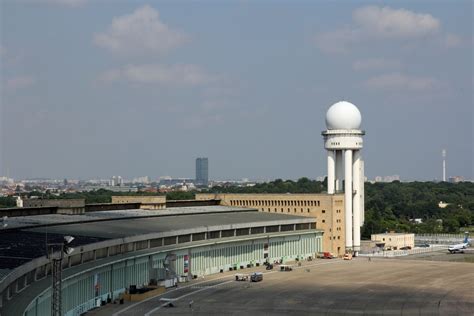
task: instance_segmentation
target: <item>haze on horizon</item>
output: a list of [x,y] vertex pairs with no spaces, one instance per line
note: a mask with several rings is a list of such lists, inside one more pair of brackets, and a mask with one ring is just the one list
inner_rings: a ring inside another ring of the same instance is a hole
[[363,152],[366,176],[399,174],[404,181],[441,179],[441,149],[447,149],[447,175],[474,179],[473,24],[473,5],[472,1],[444,2],[411,1],[297,2],[196,2],[60,0],[7,0],[0,3],[0,100],[1,104],[0,175],[8,174],[15,178],[107,178],[115,174],[128,178],[145,175],[155,178],[159,176],[193,177],[195,157],[209,157],[210,178],[293,179],[305,176],[311,178],[326,175],[326,156],[320,132],[325,129],[325,112],[330,105],[343,99],[356,104],[362,113],[362,126],[366,133]]

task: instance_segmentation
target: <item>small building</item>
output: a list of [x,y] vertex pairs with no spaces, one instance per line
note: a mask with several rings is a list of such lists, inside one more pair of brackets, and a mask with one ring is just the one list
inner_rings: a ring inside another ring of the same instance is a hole
[[384,245],[383,249],[386,250],[414,249],[414,233],[402,233],[388,232],[390,233],[374,234],[371,235],[371,240]]

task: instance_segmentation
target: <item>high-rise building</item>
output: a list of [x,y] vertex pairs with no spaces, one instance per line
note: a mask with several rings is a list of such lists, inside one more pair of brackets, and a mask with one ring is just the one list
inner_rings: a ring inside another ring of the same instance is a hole
[[207,186],[208,184],[208,158],[197,158],[196,161],[196,184],[199,185]]

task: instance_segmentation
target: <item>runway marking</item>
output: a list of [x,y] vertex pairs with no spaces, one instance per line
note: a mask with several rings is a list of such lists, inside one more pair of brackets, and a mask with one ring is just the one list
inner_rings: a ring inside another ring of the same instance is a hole
[[[162,296],[173,292],[179,290],[188,288],[205,283],[208,283],[214,281],[222,280],[228,278],[234,278],[234,275],[227,275],[224,276],[199,282],[173,289],[161,294],[154,296],[133,304],[123,309],[112,314],[112,316],[118,316],[123,313],[139,305]],[[327,262],[322,262],[311,264],[304,265],[300,266],[295,266],[294,269],[305,268],[323,265],[330,264],[340,263],[345,261],[338,259],[332,259]],[[273,271],[263,272],[265,274],[269,274],[273,273],[280,272],[278,269]]]
[[[174,302],[191,295],[211,288],[215,288],[221,285],[223,285],[229,283],[234,282],[233,280],[229,280],[229,281],[224,282],[211,286],[199,289],[189,293],[183,295],[177,298],[174,298],[173,301]],[[165,303],[151,310],[145,314],[143,315],[145,316],[149,316],[156,311],[165,306],[169,304],[167,303]]]

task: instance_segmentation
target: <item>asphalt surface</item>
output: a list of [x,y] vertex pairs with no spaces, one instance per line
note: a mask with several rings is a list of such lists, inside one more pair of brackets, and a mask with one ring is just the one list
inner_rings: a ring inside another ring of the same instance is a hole
[[[319,260],[308,262],[290,272],[272,271],[264,275],[264,281],[256,283],[235,281],[232,274],[213,276],[212,280],[197,281],[141,303],[116,306],[92,313],[96,315],[109,315],[124,310],[117,316],[174,314],[179,315],[354,315],[474,315],[474,265],[469,263],[417,260],[358,258],[351,261],[333,260]],[[174,299],[174,307],[164,307],[161,298]]]
[[431,252],[407,256],[397,257],[397,259],[410,260],[415,260],[413,259],[420,260],[436,261],[451,262],[467,262],[474,263],[474,248],[470,247],[470,248],[464,250],[464,254],[459,252],[451,254],[446,250]]

